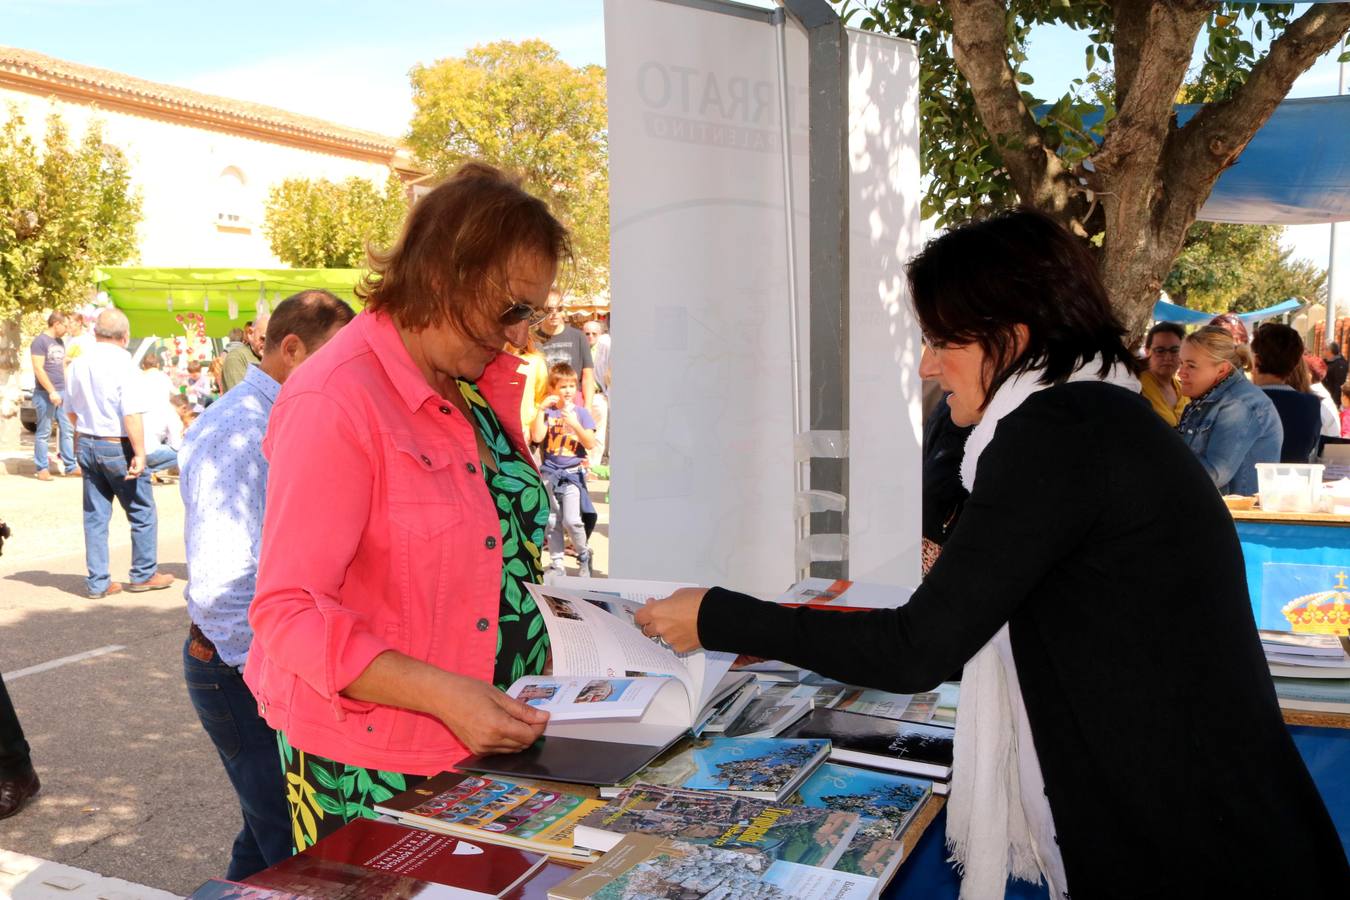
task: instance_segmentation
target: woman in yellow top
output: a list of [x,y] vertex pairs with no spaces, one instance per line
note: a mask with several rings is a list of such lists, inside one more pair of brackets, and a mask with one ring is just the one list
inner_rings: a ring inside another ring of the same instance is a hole
[[527,330],[524,347],[517,347],[508,343],[505,351],[525,360],[519,371],[526,376],[521,402],[522,429],[528,443],[532,425],[548,392],[549,365],[547,359],[537,347],[533,332]]
[[1189,399],[1182,394],[1177,374],[1180,364],[1180,351],[1186,331],[1177,323],[1160,322],[1152,327],[1145,338],[1147,369],[1140,374],[1141,393],[1150,403],[1155,412],[1172,427],[1176,427]]

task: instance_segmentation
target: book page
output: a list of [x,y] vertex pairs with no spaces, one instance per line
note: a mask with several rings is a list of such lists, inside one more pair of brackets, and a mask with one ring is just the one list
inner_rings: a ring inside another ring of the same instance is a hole
[[527,584],[528,589],[538,605],[551,640],[553,659],[553,674],[573,676],[602,676],[608,678],[628,678],[668,676],[678,679],[688,693],[690,710],[689,717],[679,724],[689,726],[701,691],[684,662],[669,649],[644,636],[630,618],[622,619],[585,600],[582,594],[549,586]]
[[[659,692],[673,686],[671,677],[601,678],[593,676],[528,676],[518,680],[507,689],[507,694],[528,704],[547,711],[553,721],[585,721],[641,719]],[[677,692],[682,692],[681,687],[673,687]]]
[[[735,654],[715,651],[696,650],[674,654],[684,665],[698,689],[697,693],[691,693],[691,720],[697,720],[699,714],[707,705],[717,688],[718,684],[731,668],[737,658]],[[580,597],[604,610],[625,623],[638,635],[661,646],[665,646],[661,641],[641,635],[641,630],[634,619],[635,612],[644,605],[646,592],[641,590],[622,593],[589,590],[579,593]],[[657,582],[635,584],[664,584]]]

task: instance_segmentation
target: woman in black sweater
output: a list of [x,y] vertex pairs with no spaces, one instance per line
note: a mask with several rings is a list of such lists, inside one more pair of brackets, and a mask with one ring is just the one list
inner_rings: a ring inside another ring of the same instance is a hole
[[969,440],[961,476],[972,494],[926,581],[900,609],[850,614],[782,607],[725,590],[684,590],[641,611],[638,622],[680,651],[700,646],[788,661],[849,683],[908,693],[929,689],[964,665],[947,839],[964,871],[963,897],[1001,896],[1008,876],[1047,880],[1053,897],[1350,897],[1350,868],[1324,805],[1282,721],[1252,616],[1240,548],[1231,518],[1195,456],[1139,395],[1130,358],[1091,257],[1080,241],[1040,214],[1020,210],[948,233],[934,240],[908,267],[911,292],[928,350],[941,368],[954,414],[979,422]]

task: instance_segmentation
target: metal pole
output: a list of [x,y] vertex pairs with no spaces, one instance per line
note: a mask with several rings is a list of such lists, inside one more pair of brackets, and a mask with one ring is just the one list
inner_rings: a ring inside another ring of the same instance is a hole
[[[790,101],[787,66],[786,11],[781,7],[773,10],[772,21],[777,33],[777,69],[779,85],[779,102],[787,269],[793,429],[794,441],[803,431],[802,400],[805,394],[801,373],[799,310],[800,297],[797,273],[796,211],[795,206],[791,138]],[[794,498],[802,496],[807,486],[807,461],[795,460],[794,465]],[[795,523],[795,540],[800,542],[806,534],[806,521],[800,518]],[[797,572],[799,578],[805,575],[804,571]]]
[[[1336,339],[1336,268],[1338,225],[1335,221],[1330,224],[1329,255],[1327,273],[1327,287],[1326,320],[1323,347]],[[1342,62],[1339,67],[1338,97],[1346,93],[1347,79],[1347,63]]]
[[[847,42],[844,28],[835,10],[823,0],[780,0],[791,16],[806,30],[808,49],[808,114],[810,242],[809,330],[810,358],[808,427],[811,432],[847,432],[849,416],[849,308],[848,303],[849,217],[848,114],[848,75]],[[846,510],[811,513],[809,530],[811,535],[842,535],[843,559],[813,562],[810,575],[837,579],[848,578],[847,540],[849,520]],[[848,496],[848,458],[813,457],[810,464],[810,488]]]

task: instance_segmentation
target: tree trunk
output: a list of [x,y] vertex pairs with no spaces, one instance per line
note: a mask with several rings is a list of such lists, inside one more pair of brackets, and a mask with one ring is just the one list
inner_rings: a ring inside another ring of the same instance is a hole
[[[0,449],[19,448],[19,431],[21,427],[18,413],[21,394],[18,379],[21,344],[20,317],[17,313],[10,318],[0,321]],[[4,468],[0,465],[0,475],[4,475]]]
[[988,0],[948,0],[953,26],[953,56],[969,84],[981,121],[998,144],[1009,176],[1022,201],[1045,211],[1082,236],[1101,231],[1100,272],[1112,303],[1132,338],[1141,337],[1150,321],[1152,310],[1187,232],[1223,170],[1232,165],[1288,92],[1295,78],[1342,39],[1350,28],[1350,4],[1317,4],[1291,22],[1228,100],[1208,104],[1181,129],[1176,125],[1172,104],[1190,63],[1193,47],[1214,5],[1200,0],[1159,3],[1148,0],[1118,0],[1114,3],[1117,116],[1108,126],[1102,145],[1084,164],[1070,171],[1046,145],[1041,128],[1020,98],[1007,54],[1007,5]]

